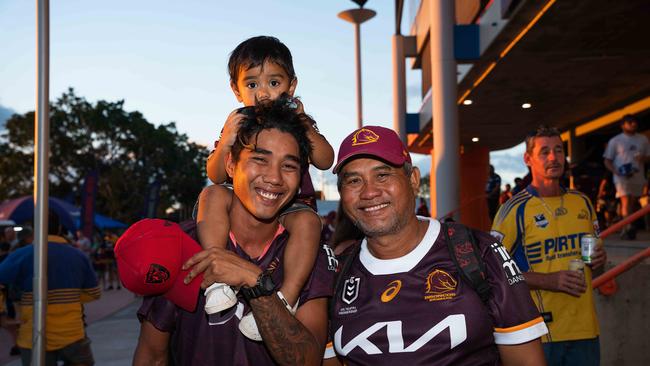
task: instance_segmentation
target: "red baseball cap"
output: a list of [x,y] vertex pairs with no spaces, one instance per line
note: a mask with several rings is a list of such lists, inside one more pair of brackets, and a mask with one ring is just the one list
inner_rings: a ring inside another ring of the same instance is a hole
[[366,126],[356,130],[346,137],[340,145],[337,162],[333,170],[333,174],[337,174],[344,164],[355,156],[364,155],[372,156],[396,166],[401,166],[406,162],[411,163],[411,157],[403,143],[397,134],[392,130],[384,127],[376,126]]
[[183,280],[189,274],[189,270],[182,270],[182,265],[195,254],[202,250],[201,246],[180,228],[178,224],[169,221],[158,219],[144,219],[132,225],[118,240],[115,247],[115,252],[119,275],[124,287],[141,296],[162,295],[178,306],[190,312],[195,310],[201,283],[203,278],[202,274],[193,279],[189,284],[184,284]]

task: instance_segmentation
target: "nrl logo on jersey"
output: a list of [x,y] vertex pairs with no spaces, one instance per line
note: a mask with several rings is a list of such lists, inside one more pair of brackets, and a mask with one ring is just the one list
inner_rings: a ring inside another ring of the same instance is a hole
[[349,305],[357,299],[359,292],[360,278],[352,276],[346,280],[343,286],[342,300],[344,303]]
[[436,269],[427,275],[427,281],[424,299],[425,299],[431,302],[434,301],[448,300],[456,296],[457,280],[453,278],[450,274],[445,271],[438,269]]
[[538,215],[534,215],[535,225],[540,228],[545,228],[549,223],[547,219],[545,217],[543,213],[542,213]]

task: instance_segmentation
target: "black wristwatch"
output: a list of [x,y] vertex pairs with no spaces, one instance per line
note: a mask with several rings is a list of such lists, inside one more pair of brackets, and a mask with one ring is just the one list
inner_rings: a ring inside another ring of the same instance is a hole
[[240,290],[244,298],[248,301],[257,298],[261,296],[268,296],[272,294],[275,290],[276,286],[271,277],[270,273],[262,272],[257,279],[256,285],[252,287],[243,286]]

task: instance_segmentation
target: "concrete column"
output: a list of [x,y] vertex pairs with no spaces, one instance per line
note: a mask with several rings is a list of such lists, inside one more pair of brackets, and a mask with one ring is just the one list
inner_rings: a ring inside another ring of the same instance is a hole
[[474,144],[467,146],[466,144],[460,157],[460,198],[461,206],[459,210],[460,220],[463,224],[485,231],[489,231],[491,226],[491,220],[488,213],[487,201],[485,197],[485,184],[488,178],[489,154],[489,149],[479,145]]
[[405,61],[404,38],[401,34],[397,34],[392,37],[393,72],[393,101],[394,111],[393,128],[400,137],[403,142],[406,143],[406,100]]
[[432,215],[439,217],[458,208],[459,204],[459,130],[457,118],[457,107],[456,103],[457,89],[456,62],[454,56],[454,2],[449,0],[429,1],[430,15],[430,47],[431,53],[433,142],[432,161],[432,181],[435,175],[435,191],[432,191]]
[[[567,154],[570,165],[575,165],[578,160],[576,145],[576,138],[574,129],[569,129],[569,137],[567,142],[568,150],[568,154]],[[570,180],[570,189],[575,189],[574,175],[573,171],[569,178]],[[566,170],[570,167],[565,167]]]

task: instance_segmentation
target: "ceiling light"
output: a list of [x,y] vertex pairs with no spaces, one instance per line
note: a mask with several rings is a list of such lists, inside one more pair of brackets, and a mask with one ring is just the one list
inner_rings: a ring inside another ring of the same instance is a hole
[[13,227],[13,229],[15,232],[19,232],[23,230],[23,228],[19,226],[15,226],[17,227]]
[[463,101],[463,104],[466,105],[470,105],[474,102],[472,100],[468,99],[467,99]]
[[474,137],[470,140],[473,142],[478,142],[479,140],[479,138],[478,137]]
[[520,106],[524,109],[528,109],[532,107],[533,106],[529,103],[524,103]]

